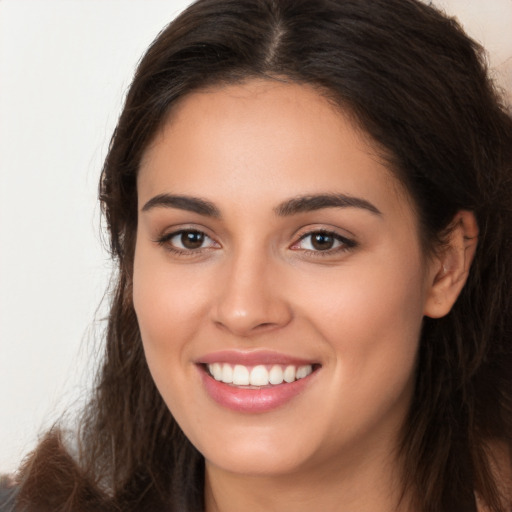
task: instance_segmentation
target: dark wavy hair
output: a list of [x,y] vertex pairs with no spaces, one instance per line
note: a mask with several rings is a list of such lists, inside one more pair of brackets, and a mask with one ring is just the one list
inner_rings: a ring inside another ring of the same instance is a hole
[[512,447],[512,120],[488,76],[483,49],[465,34],[455,20],[416,0],[198,0],[158,35],[138,66],[108,152],[101,179],[100,197],[109,230],[112,255],[117,263],[104,353],[93,396],[81,419],[77,446],[69,448],[61,431],[53,428],[21,469],[18,499],[20,510],[83,511],[198,511],[203,509],[204,461],[177,425],[158,392],[148,370],[132,300],[132,279],[137,213],[136,178],[142,154],[170,114],[177,101],[196,90],[258,78],[310,84],[353,117],[361,129],[369,135],[391,169],[409,191],[418,212],[425,251],[435,250],[458,209],[474,211],[479,227],[479,243],[468,281],[451,312],[441,319],[424,318],[414,396],[402,436],[403,491],[415,495],[416,510],[442,512],[475,510],[475,491],[492,512],[505,511],[502,483],[493,465],[493,446]]

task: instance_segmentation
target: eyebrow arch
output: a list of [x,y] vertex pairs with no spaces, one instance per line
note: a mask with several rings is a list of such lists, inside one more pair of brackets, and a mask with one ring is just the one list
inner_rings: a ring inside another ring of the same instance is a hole
[[290,216],[298,213],[317,210],[325,208],[341,208],[352,207],[364,209],[376,215],[382,215],[379,209],[365,199],[343,194],[319,194],[317,195],[309,195],[296,197],[283,202],[274,209],[275,213],[280,216]]
[[145,212],[157,207],[170,208],[174,208],[189,211],[210,217],[218,218],[222,217],[219,210],[213,203],[197,197],[177,195],[165,194],[159,194],[147,201],[140,211]]

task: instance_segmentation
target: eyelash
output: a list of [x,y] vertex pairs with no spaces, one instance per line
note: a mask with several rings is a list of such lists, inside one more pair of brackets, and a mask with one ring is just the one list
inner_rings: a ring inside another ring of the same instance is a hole
[[[182,229],[160,236],[156,241],[159,245],[164,247],[168,251],[179,256],[189,257],[197,255],[205,251],[218,244],[214,240],[201,230],[193,229]],[[213,242],[210,246],[202,247],[195,249],[180,248],[175,246],[171,242],[173,238],[181,236],[188,233],[191,234],[202,235],[206,241],[207,239]]]
[[357,246],[356,242],[343,236],[342,236],[335,232],[323,229],[314,229],[316,230],[309,231],[301,236],[297,242],[293,244],[292,248],[296,246],[302,241],[315,235],[319,235],[332,238],[336,244],[337,241],[339,245],[329,249],[324,250],[306,249],[301,249],[304,254],[319,257],[327,257],[336,254],[349,251],[353,249]]
[[[194,229],[182,229],[160,236],[155,242],[164,247],[168,251],[179,256],[191,257],[200,254],[205,251],[220,245],[202,231]],[[305,249],[299,249],[304,254],[316,257],[324,257],[331,256],[338,253],[350,251],[356,247],[357,243],[352,240],[342,236],[335,232],[322,229],[315,229],[300,236],[299,240],[292,245],[290,249],[293,249],[304,240],[315,235],[319,235],[332,238],[335,244],[338,241],[339,245],[325,250]],[[205,240],[211,240],[211,245],[204,247],[199,247],[195,249],[180,248],[175,246],[171,242],[173,238],[187,234],[202,235]]]

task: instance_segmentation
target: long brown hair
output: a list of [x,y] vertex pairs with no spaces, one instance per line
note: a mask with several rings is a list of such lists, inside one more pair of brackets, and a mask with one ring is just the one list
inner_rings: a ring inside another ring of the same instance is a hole
[[478,249],[467,284],[449,315],[440,319],[424,319],[414,397],[402,437],[403,488],[415,496],[418,510],[451,512],[475,509],[475,490],[492,512],[504,511],[503,498],[490,462],[489,445],[498,440],[511,449],[512,443],[512,122],[487,75],[482,48],[464,34],[458,24],[433,8],[415,0],[201,0],[189,7],[156,38],[138,67],[111,143],[101,178],[100,197],[109,229],[111,249],[118,268],[113,285],[104,356],[92,398],[81,419],[77,445],[70,449],[60,431],[52,430],[24,465],[18,499],[21,510],[80,511],[84,510],[197,511],[203,508],[204,461],[179,428],[156,389],[145,361],[131,290],[137,211],[136,179],[141,156],[179,99],[194,90],[260,77],[311,84],[354,117],[407,188],[416,205],[426,252],[438,246],[454,214],[461,209],[474,211],[480,228]]

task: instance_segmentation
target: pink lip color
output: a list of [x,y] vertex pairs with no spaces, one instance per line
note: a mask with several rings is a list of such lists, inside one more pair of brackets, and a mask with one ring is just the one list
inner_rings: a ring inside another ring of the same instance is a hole
[[239,364],[247,366],[254,366],[259,364],[268,365],[276,364],[285,365],[293,365],[300,366],[315,363],[310,360],[303,359],[267,350],[250,351],[225,350],[208,354],[198,359],[196,362],[202,364],[210,364],[218,362],[220,363]]
[[313,364],[312,362],[272,352],[251,352],[223,351],[208,355],[198,360],[198,369],[207,393],[219,405],[238,412],[249,413],[263,413],[277,408],[287,403],[302,392],[310,383],[316,371],[306,377],[290,383],[283,383],[279,385],[271,385],[257,389],[251,389],[234,386],[217,381],[205,370],[204,365],[219,362],[233,364],[242,364],[248,366],[253,366],[257,364],[277,364],[286,365],[293,364],[298,366],[308,364]]
[[202,369],[200,369],[202,380],[206,390],[210,397],[220,405],[235,411],[247,413],[262,413],[280,407],[288,402],[297,395],[302,392],[309,382],[311,377],[315,372],[306,377],[291,383],[284,383],[280,385],[271,386],[258,389],[250,389],[240,388],[217,381]]

